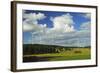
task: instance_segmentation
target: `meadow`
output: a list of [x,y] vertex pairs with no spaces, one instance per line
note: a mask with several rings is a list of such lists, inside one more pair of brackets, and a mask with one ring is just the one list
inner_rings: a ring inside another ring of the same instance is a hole
[[[57,61],[72,60],[78,60],[91,59],[91,48],[89,47],[67,47],[59,46],[44,45],[34,45],[36,46],[27,47],[27,51],[24,46],[23,60],[23,62],[32,62],[47,61]],[[51,46],[51,48],[49,47]]]

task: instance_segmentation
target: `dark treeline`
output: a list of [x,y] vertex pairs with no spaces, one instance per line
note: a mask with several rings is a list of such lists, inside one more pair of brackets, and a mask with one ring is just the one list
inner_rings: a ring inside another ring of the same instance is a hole
[[[72,50],[72,48],[77,48],[77,47],[64,47],[64,46],[56,46],[56,45],[42,45],[42,44],[23,44],[23,53],[24,55],[31,55],[31,54],[46,54],[46,53],[57,53],[61,51],[65,51],[65,50]],[[89,47],[89,46],[86,46]],[[85,48],[87,48],[85,47]],[[79,47],[78,47],[79,48]]]

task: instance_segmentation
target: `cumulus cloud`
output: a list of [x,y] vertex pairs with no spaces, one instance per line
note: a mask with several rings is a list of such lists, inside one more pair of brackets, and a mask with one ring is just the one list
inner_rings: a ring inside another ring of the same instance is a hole
[[28,14],[24,12],[23,14],[23,18],[33,20],[40,20],[46,18],[45,14],[41,13],[36,13],[38,14],[34,13],[30,13]]
[[34,13],[25,13],[23,10],[23,19],[25,19],[23,22],[23,30],[24,32],[29,31],[43,31],[44,28],[46,28],[46,24],[38,24],[38,20],[41,20],[46,18],[45,14],[41,13],[36,13],[38,14]]
[[52,30],[54,31],[63,32],[71,32],[75,30],[73,24],[74,24],[73,17],[68,13],[60,16],[58,16],[53,18],[53,16],[51,19],[53,23],[53,27],[54,26]]
[[[42,31],[46,28],[46,24],[34,24],[37,23],[33,21],[33,23],[28,23],[28,21],[23,21],[23,28],[24,32],[31,31],[33,32],[34,30],[35,32],[38,31],[36,32]],[[29,19],[29,21],[30,21],[30,20]]]

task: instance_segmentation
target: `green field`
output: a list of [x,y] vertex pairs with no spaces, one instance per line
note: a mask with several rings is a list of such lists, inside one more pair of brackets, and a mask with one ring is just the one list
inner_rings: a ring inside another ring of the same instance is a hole
[[[49,53],[44,53],[38,54],[40,53],[36,54],[37,53],[23,55],[23,58],[27,58],[26,61],[28,58],[28,62],[29,61],[34,59],[34,61],[36,59],[36,61],[58,61],[71,60],[79,60],[90,59],[91,57],[91,48],[87,47],[81,48],[82,47],[78,48],[73,48],[75,47],[71,48],[66,48],[70,50],[66,50],[65,46],[64,48],[60,47],[62,48],[57,48],[59,49],[56,48],[59,52]],[[59,50],[60,50],[61,51],[59,51]],[[30,58],[31,58],[31,59],[30,60]],[[31,62],[32,62],[33,61],[31,61]],[[34,57],[35,57],[35,58],[34,58]]]
[[[66,51],[58,53],[46,54],[34,54],[30,56],[34,56],[45,57],[55,57],[53,58],[48,58],[49,61],[64,60],[71,60],[84,59],[90,59],[90,49],[88,48],[82,49],[78,49],[76,47],[74,51],[74,49],[71,51]],[[57,58],[57,56],[58,56],[58,57]]]

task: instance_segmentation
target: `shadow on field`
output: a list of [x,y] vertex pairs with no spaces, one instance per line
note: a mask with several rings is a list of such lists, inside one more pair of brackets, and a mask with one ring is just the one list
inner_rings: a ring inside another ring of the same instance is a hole
[[32,56],[28,57],[23,57],[23,61],[24,63],[27,62],[34,62],[45,61],[49,61],[49,58],[54,58],[57,57],[55,58],[60,57],[58,56],[56,57],[57,56],[54,57],[39,57],[35,56]]

